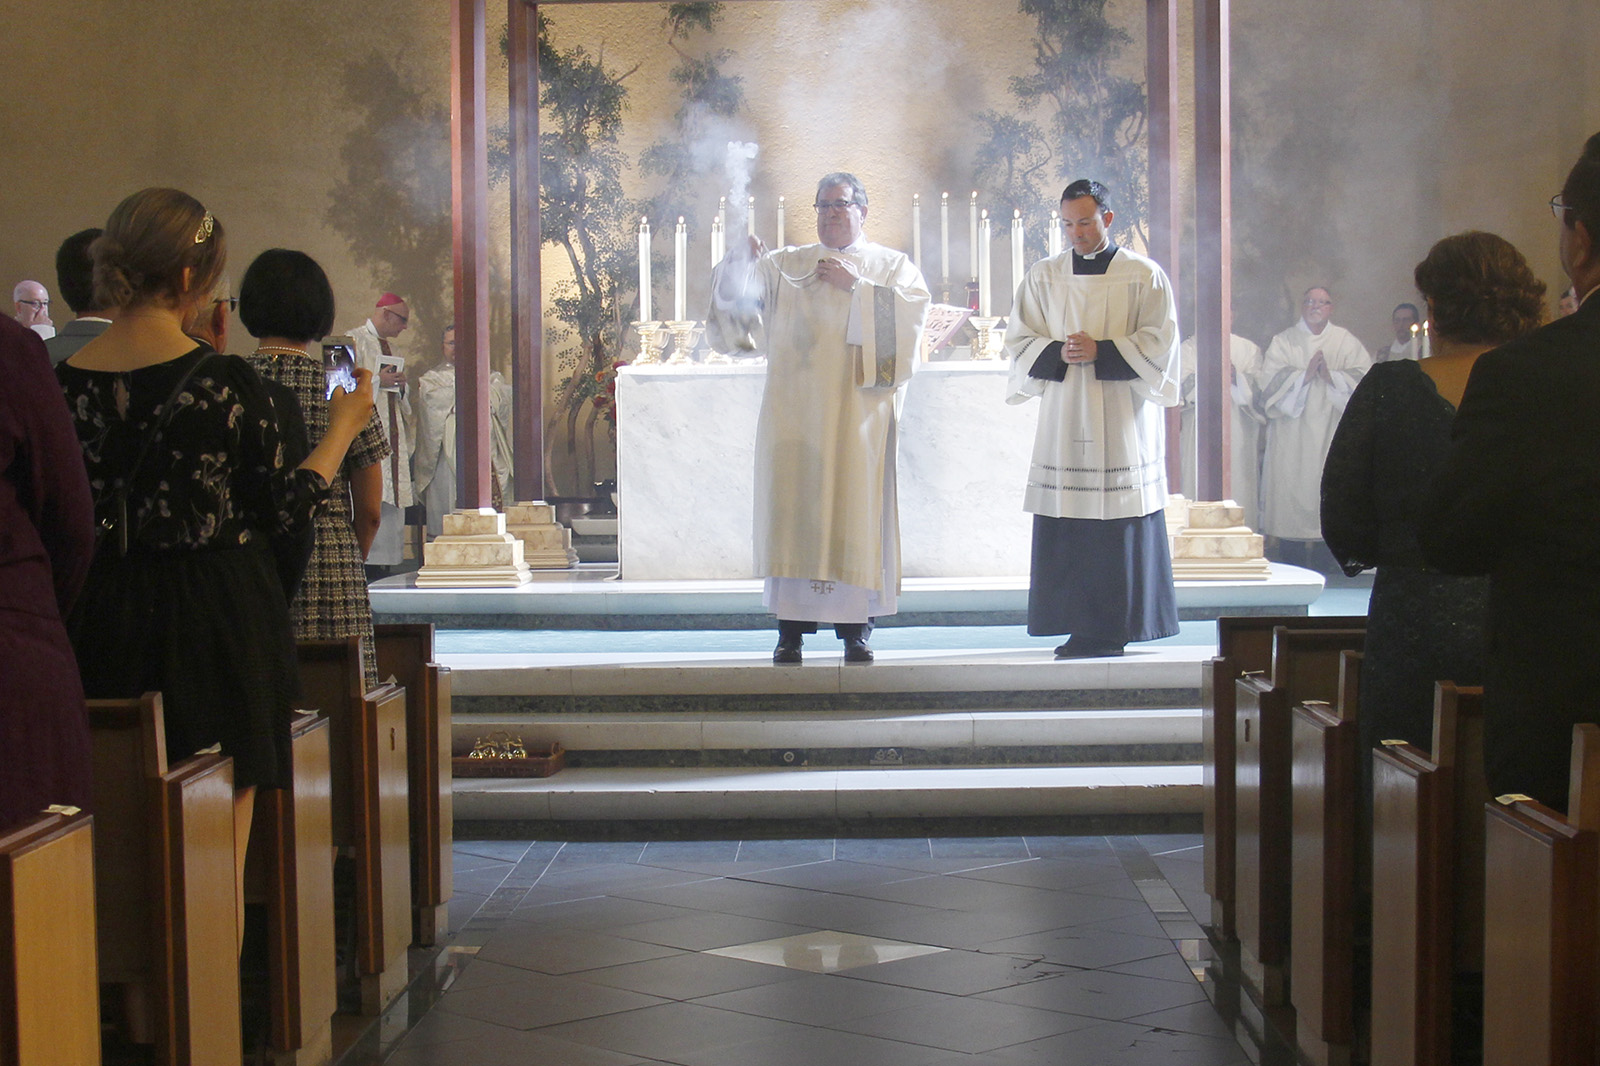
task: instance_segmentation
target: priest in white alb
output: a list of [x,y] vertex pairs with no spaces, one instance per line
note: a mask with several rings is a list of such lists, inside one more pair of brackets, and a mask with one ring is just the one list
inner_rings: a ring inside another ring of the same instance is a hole
[[1353,390],[1372,363],[1366,348],[1351,332],[1329,321],[1334,307],[1330,291],[1317,285],[1304,292],[1301,321],[1272,338],[1263,359],[1259,378],[1262,409],[1267,417],[1261,491],[1261,532],[1277,540],[1268,546],[1272,556],[1283,562],[1312,565],[1315,545],[1321,542],[1320,488],[1323,468],[1335,431]]
[[[424,504],[429,537],[441,536],[443,517],[455,510],[457,497],[457,431],[456,404],[455,327],[452,323],[443,330],[441,348],[443,361],[425,373],[416,381],[416,449],[413,459],[413,483],[415,496]],[[512,501],[512,444],[510,427],[513,398],[511,386],[499,371],[490,371],[490,421],[492,489],[494,507],[504,512],[506,501]]]
[[1123,655],[1125,644],[1176,635],[1178,620],[1164,513],[1166,494],[1164,408],[1179,405],[1180,368],[1176,308],[1170,281],[1155,262],[1110,242],[1112,215],[1102,183],[1079,179],[1064,190],[1060,208],[1072,248],[1030,266],[1017,293],[1005,340],[1011,367],[1008,402],[1021,403],[1038,396],[1041,406],[1024,508],[1035,515],[1027,630],[1033,635],[1071,635],[1055,652],[1058,659]]
[[895,475],[897,398],[914,368],[930,294],[921,273],[905,254],[865,240],[862,232],[869,205],[864,185],[852,174],[833,173],[819,181],[816,200],[818,243],[769,251],[754,237],[732,249],[715,271],[707,338],[718,351],[764,351],[768,358],[766,386],[757,427],[754,526],[755,571],[765,577],[764,604],[778,618],[779,638],[774,663],[800,663],[804,636],[829,623],[843,641],[846,662],[871,662],[870,621],[895,612],[901,577]]

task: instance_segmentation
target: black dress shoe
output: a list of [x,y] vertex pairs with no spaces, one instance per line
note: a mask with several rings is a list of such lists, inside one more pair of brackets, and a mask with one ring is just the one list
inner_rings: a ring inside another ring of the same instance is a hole
[[1078,659],[1122,656],[1124,652],[1124,645],[1114,643],[1093,641],[1074,636],[1056,648],[1054,652],[1055,659]]
[[874,661],[874,654],[864,638],[850,638],[845,640],[844,651],[844,661],[850,663],[870,663]]
[[787,640],[780,640],[773,653],[772,660],[774,664],[800,664],[802,660],[802,645],[799,639],[791,641]]

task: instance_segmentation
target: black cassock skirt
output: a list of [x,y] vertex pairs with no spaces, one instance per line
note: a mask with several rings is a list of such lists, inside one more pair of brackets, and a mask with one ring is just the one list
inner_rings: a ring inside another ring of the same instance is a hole
[[1179,631],[1169,547],[1163,511],[1143,517],[1101,520],[1034,516],[1028,622],[1029,635],[1075,634],[1098,642],[1125,643],[1153,640],[1174,635]]

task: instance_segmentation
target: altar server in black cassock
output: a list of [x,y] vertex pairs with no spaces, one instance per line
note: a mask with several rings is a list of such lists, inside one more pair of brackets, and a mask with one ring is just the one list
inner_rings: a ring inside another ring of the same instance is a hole
[[1019,288],[1005,342],[1011,366],[1008,402],[1019,403],[1037,395],[1042,403],[1024,507],[1035,515],[1028,624],[1030,635],[1073,635],[1055,651],[1060,659],[1120,655],[1125,644],[1175,635],[1178,624],[1164,514],[1166,496],[1164,408],[1180,403],[1180,359],[1175,304],[1170,282],[1156,262],[1112,244],[1107,233],[1113,217],[1099,182],[1077,181],[1065,190],[1060,208],[1073,248],[1031,266]]

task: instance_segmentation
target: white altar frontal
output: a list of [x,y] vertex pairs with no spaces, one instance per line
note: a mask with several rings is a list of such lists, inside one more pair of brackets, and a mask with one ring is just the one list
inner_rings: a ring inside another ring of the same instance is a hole
[[[766,378],[764,364],[625,366],[617,376],[619,567],[623,580],[732,579],[753,577],[752,517],[756,425]],[[906,389],[900,421],[897,471],[903,573],[906,578],[1027,576],[1029,568],[1032,517],[1021,509],[1039,404],[1006,405],[1007,364],[1002,361],[920,362]]]

